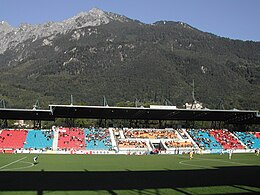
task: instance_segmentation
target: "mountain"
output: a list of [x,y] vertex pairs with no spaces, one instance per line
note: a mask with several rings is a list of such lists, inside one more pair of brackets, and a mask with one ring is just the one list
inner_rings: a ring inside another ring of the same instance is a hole
[[179,108],[186,102],[192,102],[192,81],[195,81],[195,97],[208,108],[243,109],[259,109],[260,105],[260,42],[233,40],[201,31],[183,22],[159,21],[152,24],[147,24],[119,15],[95,8],[87,12],[83,12],[69,19],[59,22],[52,22],[36,25],[23,24],[17,28],[12,27],[6,22],[0,22],[0,99],[4,99],[9,107],[31,108],[35,101],[39,100],[41,108],[45,108],[50,104],[68,104],[70,100],[70,95],[73,95],[75,104],[94,105],[101,105],[103,96],[107,99],[109,105],[115,105],[120,102],[134,101],[138,99],[143,102],[149,102],[163,104],[166,100]]
[[38,39],[45,37],[51,36],[55,36],[59,34],[65,34],[69,32],[74,29],[77,29],[89,26],[98,26],[102,24],[107,24],[110,20],[116,21],[127,22],[128,20],[127,18],[112,13],[108,13],[96,8],[92,8],[89,12],[84,12],[80,13],[76,16],[61,22],[50,22],[43,24],[35,25],[25,24],[21,24],[18,28],[14,28],[10,26],[7,22],[2,21],[0,24],[0,53],[4,52],[8,49],[13,48],[25,41],[32,38],[32,43]]

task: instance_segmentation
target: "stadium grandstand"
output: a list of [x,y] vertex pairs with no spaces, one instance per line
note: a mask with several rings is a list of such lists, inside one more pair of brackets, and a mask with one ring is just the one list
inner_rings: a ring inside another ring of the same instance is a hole
[[82,118],[99,119],[118,119],[141,120],[166,120],[207,121],[220,121],[229,124],[260,124],[260,117],[257,111],[241,110],[179,109],[171,106],[151,106],[150,108],[138,107],[125,107],[91,106],[57,105],[49,105],[50,110],[28,109],[8,109],[4,108],[0,109],[0,119],[5,122],[0,125],[7,125],[7,120],[33,120],[38,129],[9,129],[5,126],[0,132],[0,151],[4,153],[43,153],[66,154],[181,154],[190,152],[191,150],[198,153],[222,153],[230,150],[241,153],[248,152],[253,152],[260,147],[260,132],[251,130],[246,133],[243,129],[240,131],[234,131],[226,129],[212,128],[205,129],[197,128],[134,128],[94,127],[88,127],[82,128],[74,127],[73,123],[65,127],[54,127],[50,129],[41,129],[41,121],[54,121],[59,118],[72,119]]
[[15,129],[5,129],[0,131],[0,151],[4,153],[44,153],[67,154],[156,154],[185,154],[192,150],[197,153],[224,153],[232,150],[238,153],[253,152],[260,147],[260,141],[259,136],[260,132],[231,132],[225,129],[142,129],[98,128],[91,127],[89,128],[70,128],[59,127],[49,130],[42,129],[38,130],[26,129],[21,130]]

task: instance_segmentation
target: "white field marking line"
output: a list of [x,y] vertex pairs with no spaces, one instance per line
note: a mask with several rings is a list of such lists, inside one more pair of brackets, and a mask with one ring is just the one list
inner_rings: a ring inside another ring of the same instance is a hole
[[24,157],[22,158],[7,164],[1,167],[0,166],[0,170],[6,167],[18,162],[28,157]]
[[228,163],[242,165],[248,165],[251,166],[249,165],[253,166],[254,164],[241,163],[232,161],[228,161],[220,159],[214,159],[200,158],[202,160],[216,161]]
[[22,167],[7,169],[3,169],[0,171],[7,171],[14,170],[25,169],[30,168],[34,166],[34,164],[29,162],[23,161],[20,162],[30,164],[27,166]]
[[[187,163],[183,163],[186,162],[192,162],[193,161],[194,163],[194,160],[184,160],[182,161],[181,161],[178,163],[184,165],[189,166],[196,167],[210,169],[215,169],[217,168],[207,166],[195,165],[194,165]],[[199,161],[201,160],[197,160],[195,161]]]

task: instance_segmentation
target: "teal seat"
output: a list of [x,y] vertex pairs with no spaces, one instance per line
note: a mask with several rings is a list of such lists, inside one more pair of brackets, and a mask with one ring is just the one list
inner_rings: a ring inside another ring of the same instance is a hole
[[40,130],[29,130],[26,139],[26,143],[25,141],[24,147],[25,149],[34,148],[38,149],[47,148],[51,148],[53,143],[53,133],[52,131]]

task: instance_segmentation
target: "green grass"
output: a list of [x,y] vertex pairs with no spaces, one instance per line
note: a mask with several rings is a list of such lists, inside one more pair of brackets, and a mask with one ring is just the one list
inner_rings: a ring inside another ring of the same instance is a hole
[[38,165],[33,165],[33,154],[0,154],[0,195],[5,194],[111,194],[222,194],[260,193],[260,187],[258,181],[260,177],[260,157],[253,154],[234,154],[232,160],[228,160],[228,155],[195,155],[193,160],[189,160],[188,155],[154,155],[140,156],[118,155],[40,155]]

